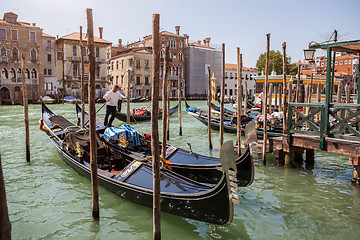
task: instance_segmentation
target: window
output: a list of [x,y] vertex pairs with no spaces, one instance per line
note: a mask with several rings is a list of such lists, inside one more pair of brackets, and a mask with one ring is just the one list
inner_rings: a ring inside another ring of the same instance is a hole
[[321,67],[325,66],[324,65],[324,63],[321,63]]
[[227,89],[225,89],[225,95],[227,95]]
[[16,21],[15,18],[7,17],[6,18],[6,22],[13,23],[17,22]]
[[338,62],[336,60],[335,65],[338,65]]
[[5,47],[2,47],[1,50],[1,56],[4,56],[2,57],[7,56],[7,52]]
[[119,65],[117,60],[116,62],[116,69],[118,70]]
[[348,60],[348,64],[351,64],[351,60]]
[[46,86],[47,84],[46,89],[48,91],[52,91],[53,89],[53,84],[51,83],[47,83]]
[[136,85],[140,85],[141,83],[141,76],[136,76]]
[[47,69],[44,69],[44,74],[46,77],[47,73]]
[[50,62],[52,61],[52,55],[51,54],[47,54],[47,61]]
[[116,85],[118,85],[119,84],[118,79],[119,81],[119,76],[116,76]]
[[10,71],[10,78],[14,83],[16,80],[16,72],[14,68],[11,68]]
[[32,79],[36,79],[37,77],[37,71],[34,69],[32,69],[31,73],[31,77]]
[[17,72],[17,77],[18,79],[22,79],[22,71],[20,67]]
[[63,53],[61,52],[57,52],[57,60],[63,60]]
[[343,61],[340,61],[340,65],[343,65]]
[[26,69],[25,72],[25,77],[26,79],[30,79],[30,73],[29,69]]
[[96,79],[100,79],[100,69],[101,71],[100,66],[96,66],[96,70],[95,68],[96,72],[95,70],[96,74]]
[[226,71],[225,74],[225,78],[228,78],[228,75]]
[[79,76],[78,75],[78,68],[76,64],[74,64],[73,67],[73,77]]
[[8,79],[8,72],[6,68],[3,68],[2,71],[2,79]]
[[145,76],[145,85],[149,85],[149,77],[147,76]]
[[96,57],[99,58],[100,56],[100,50],[97,46],[96,48]]
[[145,60],[144,63],[145,69],[149,69],[150,68],[149,65],[149,60]]
[[122,65],[122,69],[124,69],[124,61],[123,59],[121,63]]
[[122,74],[121,79],[121,84],[122,86],[124,81],[122,80],[124,80],[124,76]]
[[12,55],[13,59],[19,59],[19,53],[17,48],[15,46],[12,51]]
[[111,62],[111,70],[114,70],[114,62]]
[[48,69],[48,75],[52,75],[52,69]]
[[18,31],[16,30],[11,30],[11,40],[13,41],[17,41],[18,39]]
[[234,78],[233,77],[233,75],[231,71],[230,73],[230,79]]
[[179,41],[179,48],[182,48],[183,46],[182,41]]
[[346,65],[347,64],[347,60],[345,60],[344,64]]
[[77,46],[73,46],[72,49],[72,54],[73,56],[77,56]]
[[37,59],[37,55],[36,57],[37,54],[35,49],[33,48],[30,53],[30,57],[32,61]]
[[174,53],[173,58],[176,59],[177,55],[178,54]]
[[229,89],[229,95],[232,96],[233,94],[233,89]]
[[150,94],[150,90],[148,89],[146,89],[146,96],[148,96],[149,98]]
[[6,40],[6,30],[4,29],[0,29],[0,40]]
[[30,42],[35,42],[36,41],[35,36],[35,32],[30,32]]
[[141,67],[140,62],[141,64],[140,60],[136,60],[136,68],[140,68]]
[[237,73],[235,73],[235,79],[237,79]]
[[48,40],[47,42],[47,46],[50,47],[51,47],[51,40]]
[[179,60],[183,60],[183,53],[180,52],[178,55]]

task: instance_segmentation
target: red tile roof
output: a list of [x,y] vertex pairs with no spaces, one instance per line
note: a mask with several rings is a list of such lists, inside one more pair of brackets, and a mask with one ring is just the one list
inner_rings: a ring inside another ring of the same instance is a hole
[[42,33],[43,38],[44,37],[48,37],[55,38],[54,36],[49,35],[45,33]]
[[209,46],[207,46],[203,44],[196,42],[192,42],[194,43],[189,43],[189,46],[201,47],[203,48],[216,49]]
[[[236,70],[237,68],[237,64],[225,64],[225,69],[227,69]],[[257,71],[257,70],[245,67],[243,67],[243,70],[248,71],[258,72]]]
[[[61,37],[60,36],[59,40],[72,40],[79,41],[80,39],[80,33],[75,32]],[[106,40],[102,39],[99,38],[94,36],[94,42],[100,43],[111,44],[112,44],[112,43]],[[87,41],[87,34],[83,33],[82,35],[83,41]]]

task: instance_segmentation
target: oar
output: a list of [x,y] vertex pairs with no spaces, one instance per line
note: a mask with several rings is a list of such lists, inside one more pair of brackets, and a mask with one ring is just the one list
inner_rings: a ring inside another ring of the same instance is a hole
[[[95,115],[105,106],[107,102],[106,102],[96,111]],[[84,126],[86,126],[86,125],[89,121],[90,120],[90,116],[89,114],[89,119],[85,122]]]

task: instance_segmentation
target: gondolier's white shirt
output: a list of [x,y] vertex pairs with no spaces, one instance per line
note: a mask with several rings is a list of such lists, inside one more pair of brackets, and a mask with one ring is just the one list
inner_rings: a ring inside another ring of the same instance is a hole
[[106,103],[106,105],[111,106],[117,106],[118,100],[122,100],[125,96],[123,95],[118,91],[115,92],[112,90],[108,91],[104,96],[105,99],[105,97],[110,100]]

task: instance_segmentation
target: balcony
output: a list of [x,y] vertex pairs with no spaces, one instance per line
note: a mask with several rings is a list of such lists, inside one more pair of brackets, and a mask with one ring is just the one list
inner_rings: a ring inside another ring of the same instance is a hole
[[14,77],[10,79],[11,83],[16,83],[16,78]]
[[67,58],[69,59],[67,60],[72,61],[81,61],[81,58],[78,56],[71,56]]
[[22,77],[18,77],[17,79],[17,83],[21,83],[22,81]]
[[35,57],[34,57],[29,60],[33,63],[36,63],[38,59]]
[[34,85],[38,85],[39,83],[38,79],[36,78],[32,78],[31,80],[31,84]]
[[178,76],[172,75],[170,76],[170,80],[178,80]]
[[89,57],[88,56],[84,56],[83,60],[84,58],[84,62],[89,62]]
[[6,56],[2,56],[1,58],[0,56],[0,60],[3,62],[8,62],[8,57]]
[[105,63],[105,59],[103,58],[96,58],[96,62],[99,63]]

